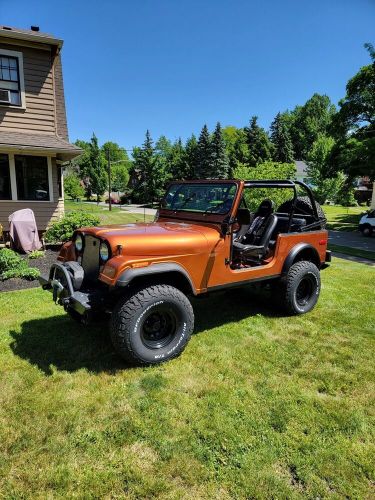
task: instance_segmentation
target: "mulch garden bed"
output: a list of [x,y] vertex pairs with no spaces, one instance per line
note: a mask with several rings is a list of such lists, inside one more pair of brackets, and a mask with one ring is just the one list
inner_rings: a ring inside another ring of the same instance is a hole
[[[51,266],[56,260],[60,250],[55,247],[46,250],[44,256],[40,258],[36,259],[28,259],[29,266],[34,267],[39,269],[41,274],[48,274]],[[37,280],[29,281],[24,279],[18,278],[14,278],[4,281],[0,281],[0,292],[12,291],[30,288],[34,288],[39,286],[39,281]],[[21,257],[27,259],[27,255],[21,255]]]

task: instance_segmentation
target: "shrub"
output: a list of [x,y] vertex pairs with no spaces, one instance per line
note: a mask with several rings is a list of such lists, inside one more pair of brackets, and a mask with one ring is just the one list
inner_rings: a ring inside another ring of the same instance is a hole
[[45,256],[45,252],[40,250],[33,250],[35,251],[31,251],[28,255],[28,258],[31,259],[37,259],[41,258]]
[[100,223],[100,219],[96,216],[92,214],[81,212],[74,212],[74,211],[64,215],[61,219],[53,223],[47,230],[44,236],[46,241],[52,243],[64,242],[71,239],[74,231],[82,227],[90,227],[98,225]]
[[[250,167],[246,165],[238,164],[233,173],[233,177],[237,179],[248,180],[273,180],[294,179],[296,174],[296,169],[295,164],[274,162],[269,161],[257,165],[256,167]],[[293,195],[292,189],[251,188],[253,189],[245,189],[244,196],[248,206],[253,212],[257,209],[262,200],[269,198],[274,201],[277,206],[290,199]]]
[[84,189],[78,176],[74,173],[71,173],[64,176],[64,192],[72,199],[79,199],[83,197],[85,193]]
[[0,252],[0,279],[5,280],[17,277],[30,280],[36,279],[40,274],[39,269],[29,267],[27,261],[21,258],[17,253],[10,249],[2,249]]

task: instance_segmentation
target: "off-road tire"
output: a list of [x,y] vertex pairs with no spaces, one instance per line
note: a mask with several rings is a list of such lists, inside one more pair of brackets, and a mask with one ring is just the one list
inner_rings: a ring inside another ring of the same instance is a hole
[[[305,213],[310,215],[314,215],[312,204],[308,196],[300,196],[302,197],[297,197],[296,202],[296,213]],[[283,202],[278,208],[278,212],[285,213],[289,213],[292,207],[293,203],[293,199]],[[323,210],[319,203],[315,201],[315,204],[319,218],[323,218],[321,225],[321,229],[324,229],[326,226],[326,218]]]
[[320,275],[319,271],[316,265],[308,261],[299,261],[291,266],[286,276],[283,280],[283,284],[282,288],[284,289],[283,298],[284,306],[287,312],[292,315],[297,315],[306,313],[314,308],[318,300],[321,286]]
[[[110,327],[111,340],[118,354],[128,363],[134,365],[149,365],[156,364],[170,360],[181,354],[190,339],[194,326],[194,314],[190,301],[181,291],[169,285],[160,284],[138,290],[132,295],[119,300],[112,313]],[[159,342],[150,338],[159,335],[170,332],[166,337]],[[159,332],[154,333],[155,324],[160,326]],[[156,318],[153,324],[149,324],[152,318]],[[147,325],[150,330],[145,330]]]
[[371,225],[370,224],[366,224],[361,228],[361,232],[363,236],[368,237],[372,235],[373,229]]

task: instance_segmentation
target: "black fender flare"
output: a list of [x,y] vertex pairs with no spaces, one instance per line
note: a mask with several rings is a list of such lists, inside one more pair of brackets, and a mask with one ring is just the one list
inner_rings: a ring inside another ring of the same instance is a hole
[[311,244],[305,243],[299,243],[295,245],[289,253],[284,262],[282,272],[282,276],[285,276],[288,272],[290,268],[293,264],[298,255],[302,252],[307,251],[312,253],[313,257],[312,262],[316,264],[319,269],[321,265],[320,257],[318,251]]
[[119,277],[116,282],[116,287],[125,287],[129,285],[135,278],[147,276],[153,276],[161,274],[177,273],[187,280],[190,286],[191,290],[194,295],[197,295],[197,292],[190,276],[186,270],[180,265],[176,263],[156,263],[145,267],[137,268],[131,268],[123,271]]

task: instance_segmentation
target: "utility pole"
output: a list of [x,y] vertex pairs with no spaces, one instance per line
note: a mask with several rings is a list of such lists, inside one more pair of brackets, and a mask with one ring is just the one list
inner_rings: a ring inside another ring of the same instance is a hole
[[113,210],[112,209],[111,194],[111,168],[110,153],[110,149],[108,148],[107,156],[108,166],[108,182],[109,200],[109,211]]

